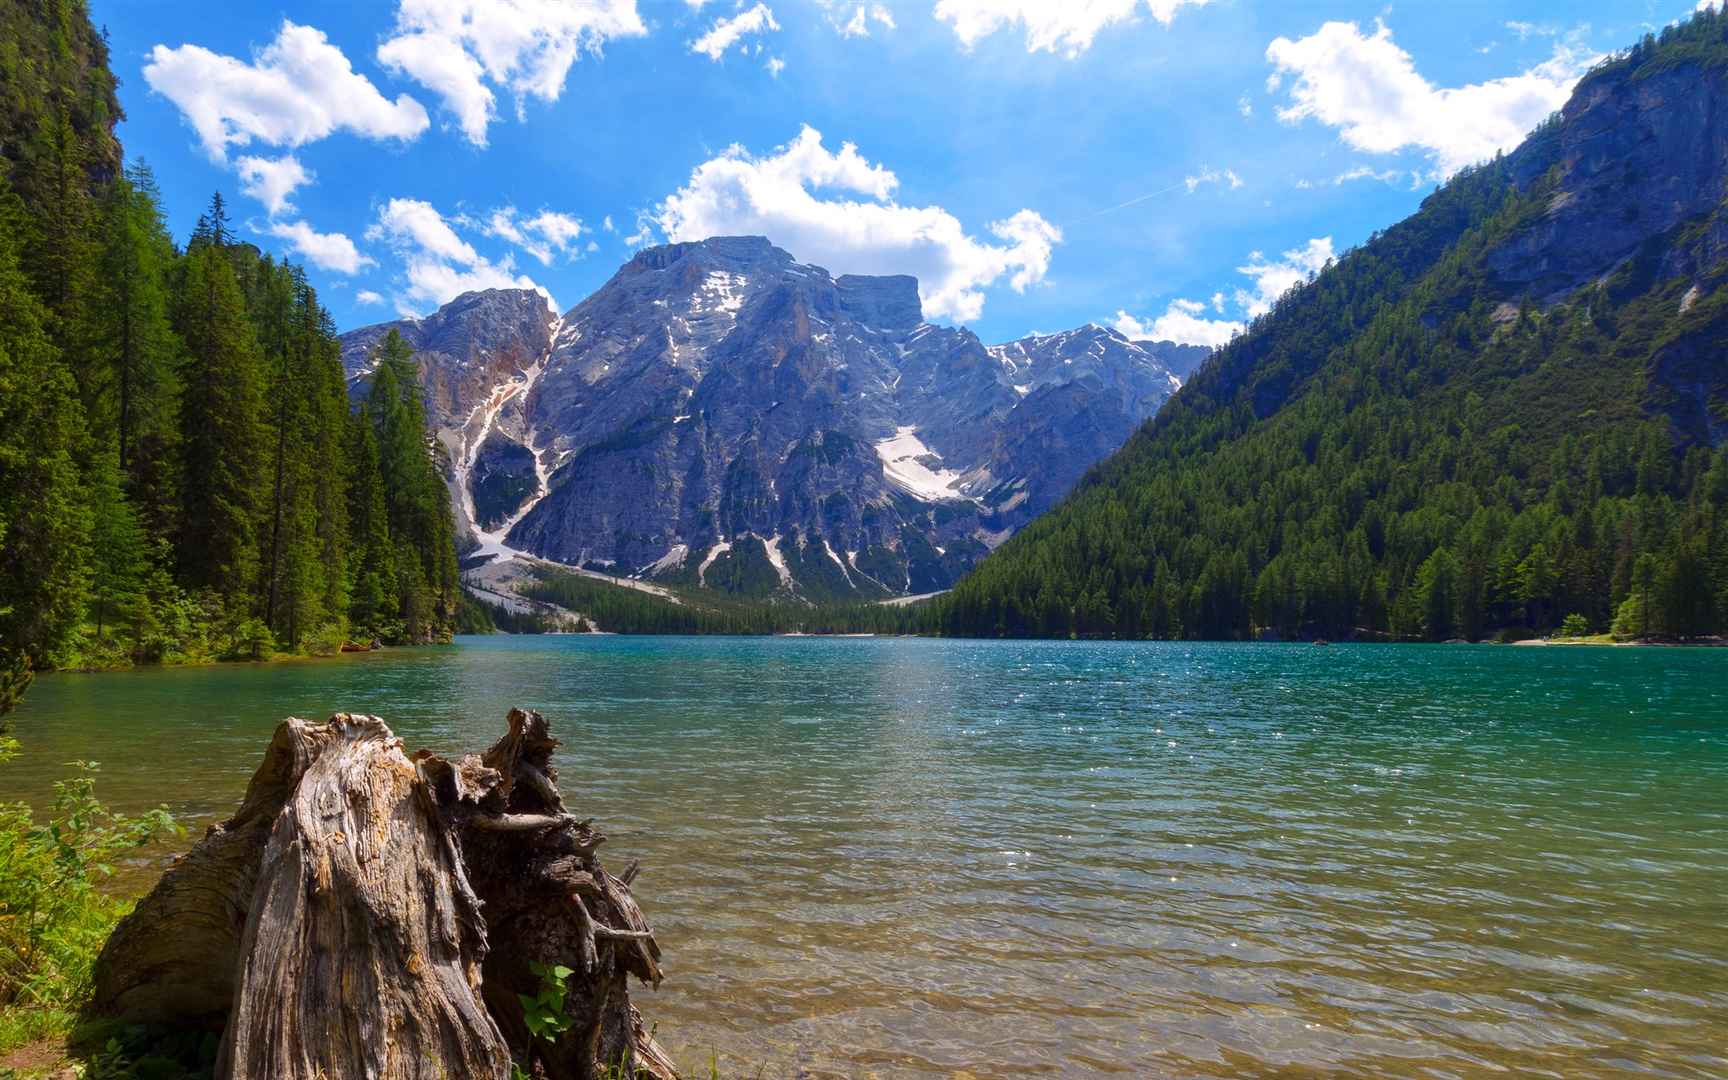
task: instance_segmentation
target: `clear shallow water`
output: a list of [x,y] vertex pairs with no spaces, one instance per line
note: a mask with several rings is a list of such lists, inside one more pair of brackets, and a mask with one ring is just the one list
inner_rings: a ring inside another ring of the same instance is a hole
[[161,801],[200,824],[230,810],[281,716],[376,711],[412,746],[454,751],[488,744],[511,704],[545,710],[567,742],[560,764],[567,801],[607,827],[609,862],[644,859],[638,889],[667,953],[668,982],[638,1001],[683,1062],[742,1076],[1728,1076],[1728,651],[941,642],[914,640],[477,638],[456,649],[402,651],[329,662],[42,678],[15,719],[26,756],[0,772],[0,796],[42,800],[67,759],[101,759],[105,797],[131,810]]

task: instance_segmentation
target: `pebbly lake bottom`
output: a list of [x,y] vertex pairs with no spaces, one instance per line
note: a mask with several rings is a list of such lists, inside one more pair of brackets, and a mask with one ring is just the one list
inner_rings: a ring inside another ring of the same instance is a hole
[[703,1076],[713,1054],[724,1077],[1661,1076],[1728,1076],[1728,651],[1608,650],[775,639],[547,637],[462,639],[458,648],[390,651],[341,661],[43,677],[13,719],[25,754],[0,772],[0,797],[45,802],[68,760],[100,760],[102,797],[128,811],[164,802],[195,828],[230,812],[280,718],[365,710],[385,717],[411,748],[478,749],[493,740],[510,705],[544,710],[563,739],[560,780],[570,807],[606,829],[608,865],[643,859],[637,890],[666,952],[667,983],[636,1000],[683,1065]]

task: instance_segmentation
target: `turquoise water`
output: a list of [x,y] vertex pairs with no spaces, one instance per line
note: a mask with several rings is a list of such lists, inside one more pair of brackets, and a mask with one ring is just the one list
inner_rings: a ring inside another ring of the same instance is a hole
[[459,648],[401,651],[323,662],[42,678],[15,719],[26,756],[0,773],[2,793],[40,801],[68,759],[99,758],[108,800],[132,810],[161,801],[200,823],[232,807],[279,718],[365,710],[383,715],[412,748],[472,749],[491,741],[512,704],[544,710],[566,741],[560,764],[567,801],[606,827],[608,861],[644,860],[637,889],[666,949],[668,982],[637,1001],[683,1062],[746,1076],[1726,1076],[1728,1061],[1728,651],[953,642],[875,639],[652,639],[557,637],[464,640]]

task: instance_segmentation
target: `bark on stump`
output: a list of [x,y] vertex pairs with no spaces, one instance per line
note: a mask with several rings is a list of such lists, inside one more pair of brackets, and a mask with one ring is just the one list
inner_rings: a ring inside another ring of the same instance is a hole
[[[511,710],[508,733],[484,753],[450,761],[425,752],[409,757],[381,719],[340,713],[322,726],[291,718],[279,727],[235,817],[212,828],[118,927],[97,963],[92,1012],[137,1023],[224,1028],[217,1076],[257,1080],[413,1080],[456,1077],[510,1079],[513,1061],[536,1080],[584,1080],[621,1074],[675,1080],[676,1072],[629,1001],[628,975],[658,985],[660,950],[630,890],[635,864],[620,878],[607,873],[595,855],[604,835],[565,811],[550,758],[556,743],[540,714]],[[530,1035],[519,996],[540,990],[535,963],[567,967],[565,1010],[571,1026],[553,1042]]]

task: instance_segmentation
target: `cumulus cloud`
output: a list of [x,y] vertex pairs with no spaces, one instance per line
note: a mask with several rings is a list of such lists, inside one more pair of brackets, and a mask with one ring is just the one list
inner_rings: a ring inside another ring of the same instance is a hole
[[431,204],[417,199],[393,198],[379,211],[378,218],[365,234],[368,240],[387,243],[403,260],[404,288],[395,296],[397,310],[406,317],[418,314],[428,306],[441,305],[466,292],[494,288],[525,288],[538,290],[552,307],[552,296],[528,276],[516,274],[511,256],[494,262],[481,255],[472,245],[460,237],[452,226]]
[[1275,301],[1295,286],[1320,273],[1335,257],[1332,237],[1313,238],[1303,247],[1284,252],[1281,258],[1274,260],[1257,251],[1250,254],[1247,265],[1238,268],[1238,272],[1252,279],[1252,288],[1238,288],[1233,292],[1237,302],[1251,318],[1270,311]]
[[1231,290],[1228,300],[1224,291],[1215,292],[1210,302],[1211,311],[1222,317],[1233,306],[1237,312],[1237,318],[1208,318],[1208,303],[1192,299],[1174,299],[1160,316],[1146,321],[1120,309],[1112,325],[1125,336],[1135,340],[1166,341],[1217,348],[1245,329],[1248,320],[1270,311],[1276,300],[1292,288],[1321,272],[1335,256],[1331,237],[1313,238],[1304,246],[1284,252],[1279,259],[1270,259],[1260,252],[1253,252],[1237,272],[1250,280]]
[[1133,341],[1165,341],[1216,348],[1226,344],[1244,328],[1244,323],[1204,318],[1205,306],[1197,301],[1177,300],[1171,303],[1164,314],[1149,322],[1142,321],[1120,309],[1112,325],[1116,330]]
[[1521,74],[1455,88],[1437,88],[1417,71],[1412,57],[1394,42],[1389,27],[1378,21],[1374,34],[1365,34],[1354,22],[1328,22],[1312,35],[1296,40],[1280,37],[1269,45],[1266,56],[1276,69],[1268,86],[1275,93],[1289,76],[1289,104],[1277,111],[1281,120],[1292,124],[1311,119],[1339,130],[1343,140],[1357,150],[1383,155],[1413,148],[1426,153],[1438,175],[1445,176],[1516,146],[1532,128],[1564,104],[1580,77],[1598,58],[1562,42],[1549,60]]
[[248,156],[239,158],[235,163],[241,182],[243,192],[264,204],[269,215],[273,218],[294,210],[290,197],[296,189],[311,182],[313,177],[291,153],[276,159]]
[[347,275],[357,274],[364,268],[376,265],[374,260],[360,253],[349,237],[341,233],[319,233],[304,221],[284,222],[270,222],[266,230],[272,235],[288,241],[290,248],[318,268]]
[[258,143],[295,148],[344,130],[374,139],[413,140],[430,125],[425,108],[406,94],[387,100],[366,77],[355,72],[346,56],[317,29],[284,21],[275,40],[247,62],[193,45],[155,47],[143,73],[148,84],[178,107],[214,160],[225,161],[229,147]]
[[779,57],[770,57],[765,64],[765,68],[773,78],[778,79],[786,67],[785,61]]
[[850,142],[833,151],[824,146],[821,134],[806,125],[796,139],[767,156],[755,156],[736,146],[695,168],[688,183],[657,207],[653,222],[673,241],[698,240],[717,235],[762,234],[801,258],[837,273],[916,275],[927,316],[965,322],[981,316],[984,289],[1003,279],[1018,292],[1043,281],[1062,231],[1029,209],[987,226],[996,243],[968,235],[959,220],[940,206],[902,206],[893,199],[899,180],[887,167],[867,161]]
[[358,303],[368,306],[373,306],[382,304],[384,300],[383,296],[375,291],[371,290],[362,290],[357,292],[355,298]]
[[1003,29],[1024,25],[1027,52],[1048,51],[1074,57],[1089,48],[1096,36],[1105,26],[1134,18],[1142,8],[1161,24],[1169,25],[1180,8],[1205,6],[1211,0],[939,0],[934,10],[935,18],[949,23],[965,48],[971,48],[976,42]]
[[581,249],[577,242],[588,230],[579,219],[565,213],[543,210],[531,217],[522,217],[514,206],[507,206],[493,211],[478,225],[485,235],[506,240],[531,255],[544,265],[550,265],[556,254],[568,255]]
[[765,3],[760,3],[730,18],[719,18],[706,33],[690,43],[690,51],[707,56],[714,61],[719,61],[728,50],[746,36],[774,31],[781,29],[771,10]]
[[634,0],[400,0],[394,32],[377,50],[378,61],[436,93],[467,138],[476,145],[485,145],[488,126],[496,115],[495,86],[515,95],[518,118],[528,97],[557,101],[571,66],[582,52],[598,53],[607,40],[646,33]]

